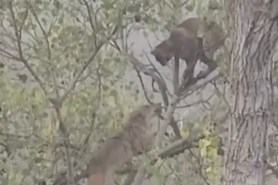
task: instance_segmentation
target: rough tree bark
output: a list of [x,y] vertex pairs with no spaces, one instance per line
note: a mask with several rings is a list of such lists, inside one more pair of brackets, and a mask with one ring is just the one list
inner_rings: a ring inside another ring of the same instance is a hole
[[232,111],[230,119],[230,127],[228,149],[226,153],[225,170],[225,185],[263,185],[265,182],[265,176],[267,156],[267,135],[268,127],[272,121],[272,102],[273,98],[272,81],[272,60],[278,36],[278,21],[270,19],[268,11],[259,10],[258,7],[269,8],[263,5],[263,0],[232,0],[234,26],[233,39],[233,48],[231,60],[231,75],[232,107]]

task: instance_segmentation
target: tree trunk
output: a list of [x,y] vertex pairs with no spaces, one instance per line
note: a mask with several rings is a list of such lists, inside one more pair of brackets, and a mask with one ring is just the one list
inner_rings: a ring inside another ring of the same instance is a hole
[[272,60],[278,36],[278,21],[269,19],[268,12],[260,11],[257,7],[262,7],[262,0],[231,0],[234,9],[233,12],[234,23],[233,44],[234,42],[231,60],[231,78],[232,103],[229,130],[229,138],[228,149],[226,153],[225,170],[225,185],[263,185],[265,182],[265,176],[267,157],[268,157],[267,150],[268,128],[272,121],[272,103],[273,99],[272,78],[272,68],[273,64]]

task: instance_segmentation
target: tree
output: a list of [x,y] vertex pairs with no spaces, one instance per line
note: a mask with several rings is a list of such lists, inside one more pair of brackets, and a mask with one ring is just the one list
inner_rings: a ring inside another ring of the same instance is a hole
[[[77,0],[73,1],[61,0],[0,0],[0,168],[1,184],[13,185],[18,184],[57,184],[61,178],[66,183],[73,184],[74,176],[84,170],[92,155],[105,140],[119,130],[132,108],[150,101],[168,103],[169,114],[164,114],[166,122],[178,123],[178,129],[173,132],[163,123],[163,132],[167,129],[167,136],[163,135],[159,138],[162,142],[158,152],[154,149],[133,159],[131,171],[129,167],[118,170],[115,180],[120,184],[130,184],[135,174],[140,177],[137,183],[149,178],[155,184],[212,184],[216,185],[221,184],[222,158],[219,135],[223,132],[223,122],[227,119],[226,80],[229,58],[223,49],[219,51],[216,58],[222,75],[214,76],[194,84],[179,97],[173,95],[173,75],[170,68],[158,65],[149,53],[157,43],[169,36],[169,31],[176,25],[191,15],[202,17],[206,16],[208,20],[216,20],[227,32],[223,0],[206,0],[202,1],[190,0],[92,0]],[[180,62],[180,70],[184,67],[184,62]],[[152,78],[156,83],[152,86]],[[174,134],[180,133],[179,138]]]
[[272,82],[273,74],[273,57],[278,37],[278,28],[277,20],[272,20],[268,13],[271,12],[271,6],[265,5],[267,7],[266,12],[258,9],[258,4],[263,7],[263,2],[258,0],[252,1],[235,0],[231,2],[233,8],[232,13],[234,22],[233,39],[234,44],[231,59],[231,74],[230,78],[231,82],[232,100],[230,126],[229,145],[226,154],[226,158],[225,169],[226,167],[225,179],[227,185],[261,185],[265,184],[265,175],[267,167],[268,157],[268,130],[273,120],[273,86]]

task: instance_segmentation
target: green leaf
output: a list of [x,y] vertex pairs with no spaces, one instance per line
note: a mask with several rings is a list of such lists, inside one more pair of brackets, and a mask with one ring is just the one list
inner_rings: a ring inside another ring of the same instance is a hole
[[33,93],[34,95],[33,99],[35,104],[40,104],[44,102],[45,101],[45,97],[44,93],[40,90],[35,90]]
[[207,147],[211,144],[210,140],[205,139],[201,139],[200,141],[199,139],[199,147],[201,156],[204,157],[207,155]]
[[209,153],[207,155],[214,160],[217,159],[218,155],[217,152],[218,148],[216,147],[208,147],[207,153]]
[[18,90],[13,90],[15,91],[11,94],[10,98],[12,106],[20,106],[24,104],[26,99],[26,97],[24,91],[22,90],[16,89]]

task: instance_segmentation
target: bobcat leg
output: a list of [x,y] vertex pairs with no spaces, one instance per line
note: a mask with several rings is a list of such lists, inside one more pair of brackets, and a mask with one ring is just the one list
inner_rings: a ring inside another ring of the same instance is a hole
[[205,71],[201,71],[196,78],[199,79],[204,78],[210,74],[215,68],[216,70],[217,65],[215,61],[211,59],[210,59],[207,57],[203,55],[200,59],[201,59],[201,61],[208,65],[208,70]]
[[179,92],[181,92],[185,90],[187,88],[193,84],[197,82],[197,79],[193,77],[194,73],[195,63],[196,65],[197,60],[193,60],[193,62],[188,62],[187,68],[186,69],[183,74],[183,81],[180,88]]
[[193,77],[195,65],[196,62],[189,62],[186,64],[188,64],[183,74],[183,84],[186,84],[193,79]]
[[173,75],[173,79],[174,93],[177,94],[179,86],[179,57],[175,56],[174,59]]

